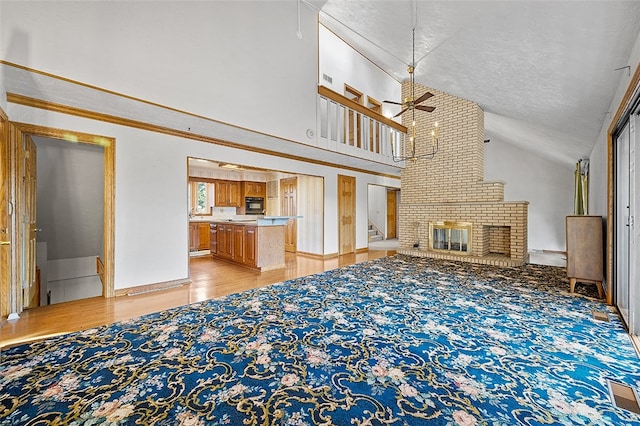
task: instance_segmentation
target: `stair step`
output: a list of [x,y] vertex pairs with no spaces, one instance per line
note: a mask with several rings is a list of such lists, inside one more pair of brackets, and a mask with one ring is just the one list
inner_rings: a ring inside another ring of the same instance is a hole
[[378,235],[380,234],[373,236],[371,236],[369,237],[369,241],[379,241],[383,240],[383,239],[382,235]]

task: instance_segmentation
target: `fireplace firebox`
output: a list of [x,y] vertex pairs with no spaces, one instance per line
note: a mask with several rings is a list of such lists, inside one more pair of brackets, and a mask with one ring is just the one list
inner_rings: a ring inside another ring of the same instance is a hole
[[429,222],[429,249],[435,251],[468,255],[472,253],[472,223],[468,222],[450,221]]

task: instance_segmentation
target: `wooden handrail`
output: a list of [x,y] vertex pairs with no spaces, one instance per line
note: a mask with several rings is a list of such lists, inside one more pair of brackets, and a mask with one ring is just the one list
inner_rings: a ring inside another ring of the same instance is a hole
[[408,129],[404,126],[376,112],[371,110],[356,102],[324,86],[320,85],[318,88],[318,94],[341,104],[347,107],[397,130],[406,134]]

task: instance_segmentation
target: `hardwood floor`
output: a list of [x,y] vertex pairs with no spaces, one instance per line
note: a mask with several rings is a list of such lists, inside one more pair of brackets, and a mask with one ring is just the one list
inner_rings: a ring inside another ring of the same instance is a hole
[[211,258],[207,256],[191,258],[190,273],[191,283],[179,287],[131,296],[122,296],[108,299],[97,297],[34,308],[20,313],[20,319],[13,321],[3,321],[0,330],[0,348],[52,336],[81,330],[132,318],[186,304],[193,303],[271,284],[385,256],[395,254],[394,250],[377,250],[356,254],[350,254],[326,260],[291,254],[286,254],[286,268],[262,273]]

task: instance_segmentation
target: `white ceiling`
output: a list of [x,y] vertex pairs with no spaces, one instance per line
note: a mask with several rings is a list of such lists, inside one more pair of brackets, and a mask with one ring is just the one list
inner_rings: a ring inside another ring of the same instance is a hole
[[368,58],[399,80],[407,79],[407,64],[412,62],[412,28],[416,17],[415,78],[416,82],[478,103],[485,110],[485,136],[516,144],[537,152],[544,152],[564,162],[574,162],[590,154],[603,124],[612,118],[607,113],[621,78],[628,75],[629,69],[614,70],[629,65],[627,61],[640,29],[640,1],[441,1],[387,0],[327,0],[321,8],[321,22]]

